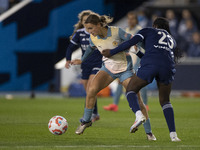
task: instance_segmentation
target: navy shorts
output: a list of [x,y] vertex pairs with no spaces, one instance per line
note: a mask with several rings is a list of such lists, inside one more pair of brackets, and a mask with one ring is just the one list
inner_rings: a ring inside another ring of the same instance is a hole
[[81,67],[82,71],[82,77],[80,77],[84,80],[88,80],[90,75],[95,74],[99,71],[102,65],[97,65],[92,67],[85,65]]
[[142,79],[146,81],[148,81],[148,83],[150,83],[153,81],[154,77],[158,82],[166,84],[166,85],[170,83],[174,80],[174,77],[176,70],[175,68],[171,68],[159,66],[153,65],[145,65],[138,68],[137,76]]

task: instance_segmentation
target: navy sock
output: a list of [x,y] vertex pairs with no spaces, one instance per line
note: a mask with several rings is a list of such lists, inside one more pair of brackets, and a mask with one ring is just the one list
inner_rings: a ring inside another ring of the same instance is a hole
[[162,106],[162,107],[165,118],[170,132],[175,132],[175,128],[174,113],[173,108],[170,102],[165,104]]
[[139,105],[137,96],[135,92],[133,91],[129,91],[128,93],[127,91],[126,97],[128,101],[129,105],[129,106],[132,110],[135,114],[139,109],[140,111],[140,106]]
[[97,99],[94,107],[93,114],[98,114],[97,101]]

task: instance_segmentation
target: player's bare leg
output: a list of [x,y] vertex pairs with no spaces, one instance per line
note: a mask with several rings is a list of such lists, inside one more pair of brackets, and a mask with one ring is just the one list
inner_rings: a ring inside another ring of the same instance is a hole
[[91,109],[92,109],[96,100],[95,98],[99,91],[100,91],[109,85],[113,80],[113,79],[109,74],[104,71],[99,71],[92,80],[91,83],[90,83],[87,91],[88,91],[86,98],[86,108]]
[[[139,91],[140,89],[148,84],[149,83],[139,78],[135,75],[130,79],[130,80],[128,84],[126,90],[127,88],[127,92],[134,91],[130,94],[133,94],[131,95],[137,99],[138,97],[138,102],[141,110],[143,114],[146,118],[147,119],[145,123],[143,125],[145,129],[145,131],[147,135],[147,139],[151,141],[155,141],[156,139],[156,137],[152,134],[150,122],[148,115],[148,113],[141,97],[139,93]],[[131,133],[136,132],[138,128],[138,124],[136,124],[134,123],[131,128]],[[136,93],[137,93],[137,97],[136,98]]]
[[[95,102],[95,104],[92,116],[91,118],[92,122],[94,122],[100,119],[100,117],[98,113],[97,101]],[[95,74],[91,74],[89,77],[87,85],[87,87],[86,92],[89,88],[90,84],[95,76]],[[96,101],[97,100],[97,97],[96,95],[95,99],[96,97]]]
[[86,107],[84,112],[84,116],[81,124],[77,129],[75,133],[78,134],[78,135],[83,133],[86,128],[92,125],[91,118],[94,105],[95,105],[96,100],[95,96],[96,98],[97,93],[109,85],[113,80],[113,79],[109,74],[104,71],[99,71],[91,81],[88,87],[86,99]]
[[[136,132],[137,131],[139,126],[144,122],[146,121],[146,117],[149,118],[148,117],[147,112],[142,101],[140,94],[136,94],[138,95],[138,103],[139,105],[143,106],[140,108],[140,106],[139,106],[138,110],[134,110],[133,106],[134,104],[133,105],[133,100],[129,100],[127,97],[127,99],[129,103],[129,105],[132,110],[135,114],[136,115],[136,119],[133,125],[131,126],[130,131],[132,133]],[[128,87],[129,83],[131,80],[131,78],[126,79],[125,82],[124,80],[122,84],[125,88],[126,90]],[[147,116],[145,117],[142,112],[142,108],[145,115]],[[135,102],[137,102],[136,100]]]
[[[140,92],[137,93],[138,99],[138,103],[139,101],[140,108],[143,114],[146,118],[147,120],[148,118],[148,114],[145,106],[142,99]],[[132,78],[129,78],[127,79],[122,83],[125,89],[127,89],[127,87],[131,79]]]
[[118,110],[118,106],[120,98],[123,92],[123,87],[119,80],[120,79],[117,79],[118,85],[116,90],[114,94],[113,92],[114,95],[113,98],[113,103],[110,104],[106,106],[103,106],[103,109],[107,111],[112,111],[117,112]]
[[[88,80],[83,80],[82,78],[81,82],[83,85],[86,92],[86,94],[90,83],[94,77],[95,75],[96,74],[92,74],[90,75]],[[97,103],[96,101],[93,112],[91,119],[93,123],[94,122],[100,119],[100,117],[97,111]],[[96,98],[97,100],[97,97]]]

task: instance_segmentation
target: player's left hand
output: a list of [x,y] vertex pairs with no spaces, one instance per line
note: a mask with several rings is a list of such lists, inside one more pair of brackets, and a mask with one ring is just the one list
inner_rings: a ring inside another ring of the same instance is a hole
[[106,49],[104,50],[103,50],[101,54],[106,57],[111,57],[110,53],[110,49]]
[[74,59],[76,60],[72,60],[71,63],[73,65],[79,65],[83,62],[79,59]]

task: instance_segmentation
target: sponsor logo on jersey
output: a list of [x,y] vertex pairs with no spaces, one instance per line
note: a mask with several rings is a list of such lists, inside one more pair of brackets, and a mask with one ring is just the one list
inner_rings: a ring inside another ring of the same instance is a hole
[[171,50],[169,47],[165,46],[158,45],[154,45],[155,48],[164,49],[168,51],[172,51]]
[[80,36],[86,36],[86,34],[80,33]]
[[88,45],[81,44],[82,49],[85,51],[87,49]]

